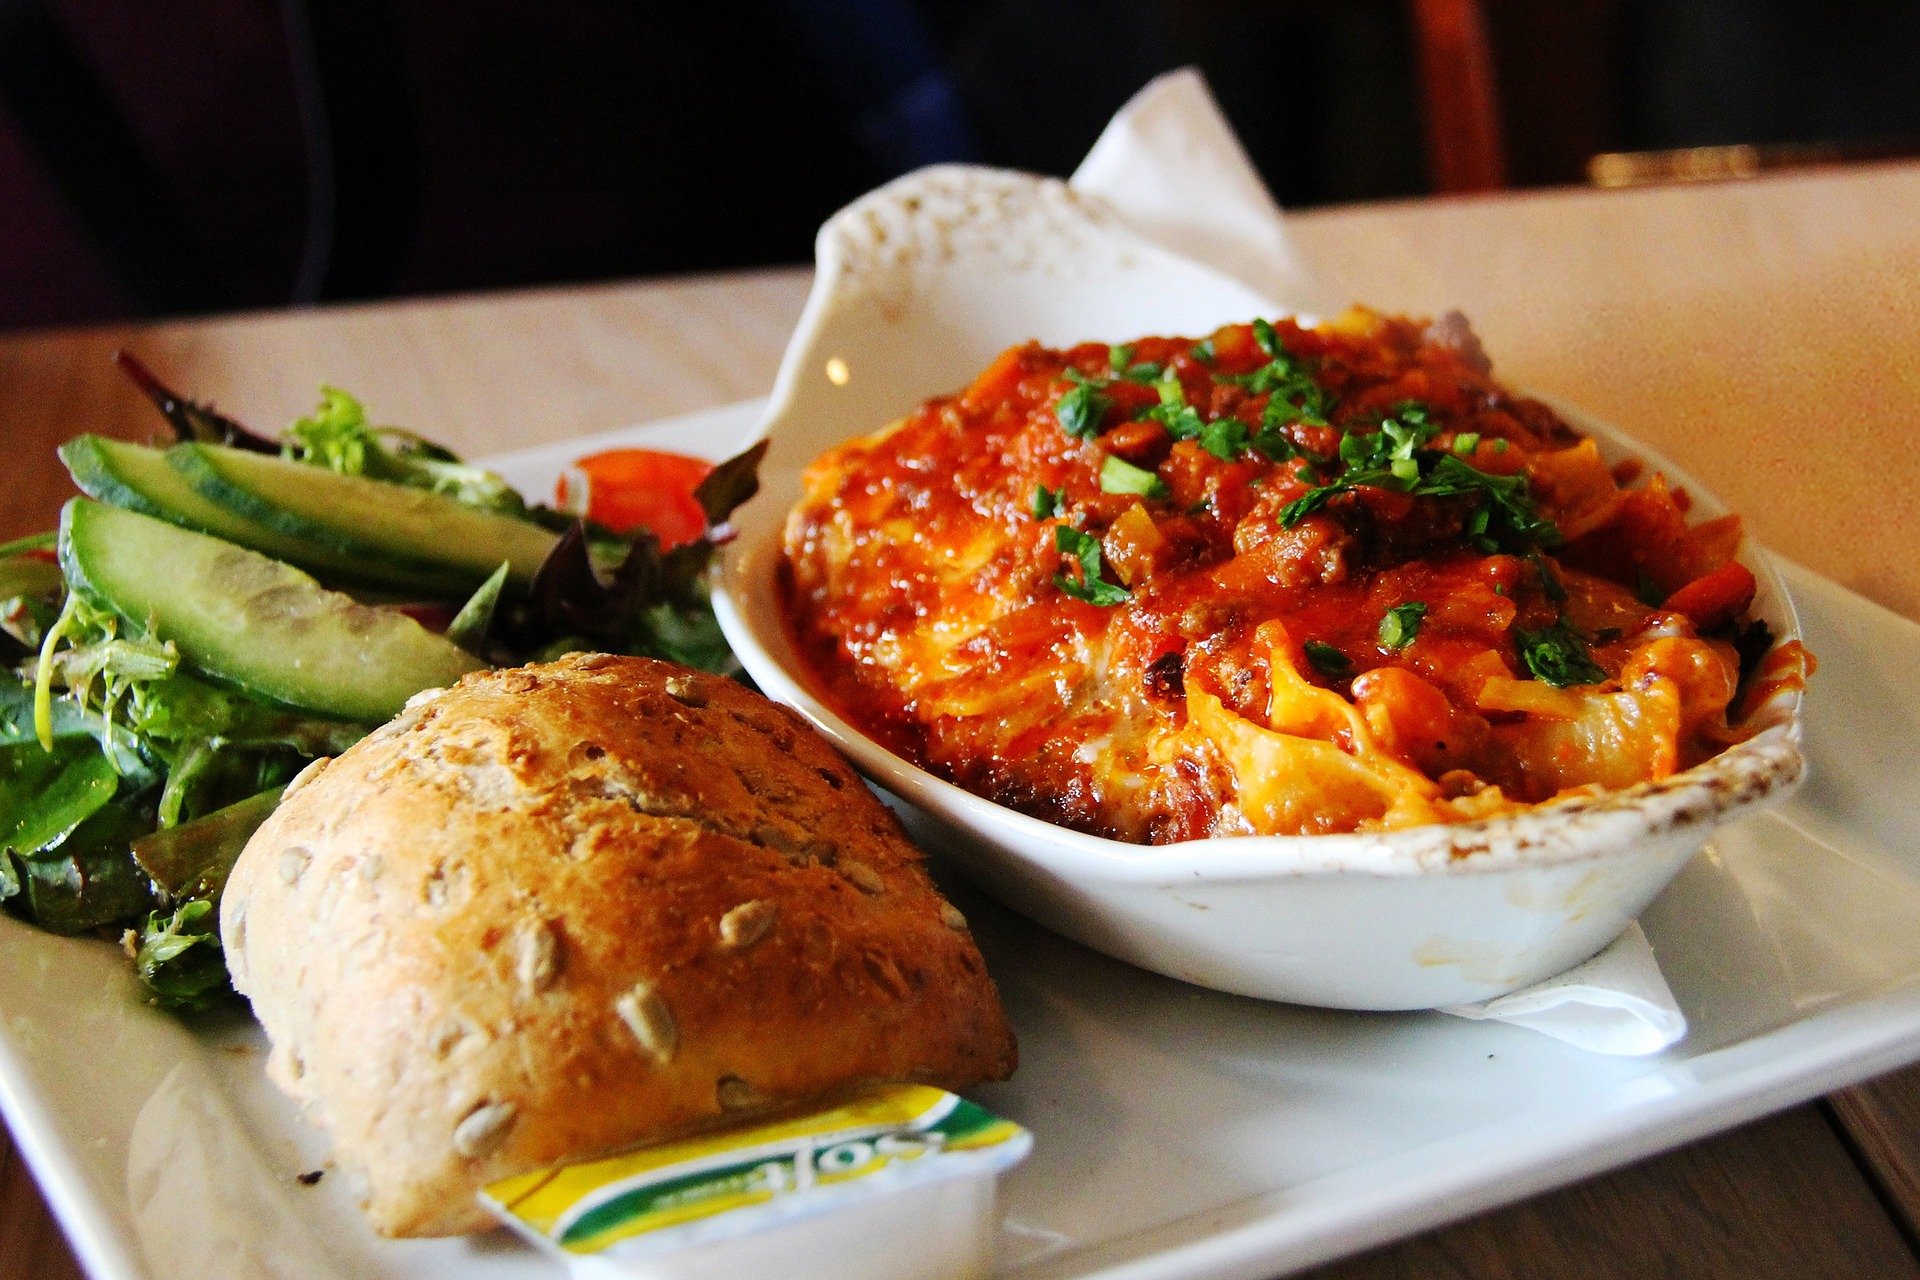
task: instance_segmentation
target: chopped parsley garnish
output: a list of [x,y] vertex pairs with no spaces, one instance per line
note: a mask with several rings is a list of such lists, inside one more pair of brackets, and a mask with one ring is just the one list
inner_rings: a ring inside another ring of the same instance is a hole
[[1286,354],[1271,323],[1262,318],[1255,318],[1251,325],[1253,336],[1263,352],[1273,359],[1280,359]]
[[[1174,440],[1196,440],[1209,453],[1225,462],[1236,461],[1252,448],[1274,462],[1284,462],[1304,455],[1284,431],[1295,420],[1323,424],[1328,398],[1302,364],[1280,347],[1271,327],[1265,321],[1263,348],[1277,353],[1271,363],[1248,375],[1217,375],[1214,381],[1242,386],[1254,393],[1270,395],[1258,429],[1230,416],[1210,422],[1192,405],[1176,372],[1169,367],[1146,364],[1134,365],[1122,376],[1154,385],[1160,400],[1140,417],[1163,424]],[[1213,354],[1209,339],[1206,356],[1210,362]]]
[[1187,405],[1167,405],[1163,404],[1148,411],[1144,418],[1161,422],[1174,440],[1197,439],[1204,430],[1206,423],[1197,410]]
[[1554,547],[1562,541],[1558,530],[1551,520],[1539,514],[1525,475],[1499,476],[1481,471],[1453,455],[1439,455],[1430,473],[1413,491],[1416,495],[1441,497],[1477,493],[1484,499],[1479,510],[1469,522],[1468,532],[1483,551],[1534,546]]
[[1325,677],[1336,680],[1347,678],[1353,673],[1353,662],[1335,646],[1316,640],[1307,640],[1303,646],[1307,658],[1316,671]]
[[1067,525],[1060,525],[1055,528],[1056,549],[1062,554],[1070,556],[1078,561],[1081,576],[1077,579],[1057,573],[1053,582],[1065,594],[1090,604],[1102,607],[1114,606],[1130,599],[1130,593],[1116,584],[1105,581],[1101,576],[1101,543],[1091,535]]
[[1114,374],[1129,381],[1151,385],[1162,376],[1164,368],[1163,364],[1152,362],[1133,363],[1134,344],[1117,344],[1109,347],[1109,363]]
[[1217,357],[1213,341],[1211,337],[1191,346],[1188,354],[1194,359],[1203,363],[1212,364]]
[[1184,388],[1176,373],[1170,369],[1164,371],[1153,383],[1158,394],[1160,403],[1149,409],[1142,418],[1162,423],[1174,440],[1195,439],[1201,435],[1207,424],[1198,411],[1188,403]]
[[1097,384],[1069,369],[1066,374],[1076,383],[1073,389],[1055,403],[1055,412],[1062,429],[1075,438],[1089,438],[1098,434],[1102,421],[1112,405],[1111,399],[1099,390]]
[[1032,512],[1036,520],[1046,520],[1060,515],[1064,507],[1064,489],[1052,490],[1043,485],[1038,485],[1032,499]]
[[1134,465],[1117,456],[1109,455],[1103,461],[1100,476],[1100,486],[1103,492],[1111,494],[1131,494],[1154,498],[1166,497],[1167,487],[1154,472]]
[[1429,607],[1424,602],[1410,601],[1391,608],[1384,615],[1378,629],[1378,638],[1383,647],[1395,650],[1403,649],[1416,638]]
[[1205,424],[1197,437],[1199,444],[1209,453],[1223,461],[1234,462],[1249,445],[1251,434],[1246,424],[1234,418],[1228,417]]
[[1423,408],[1410,402],[1396,408],[1396,415],[1383,420],[1375,433],[1344,433],[1339,446],[1339,456],[1346,469],[1337,480],[1313,489],[1282,511],[1282,525],[1291,527],[1333,497],[1362,485],[1415,493],[1421,478],[1420,460],[1415,454],[1438,432]]
[[1312,489],[1282,511],[1282,525],[1291,527],[1336,496],[1362,486],[1381,488],[1421,497],[1475,496],[1479,499],[1463,530],[1469,540],[1482,551],[1519,550],[1558,545],[1561,537],[1552,522],[1539,514],[1525,475],[1500,476],[1481,471],[1454,454],[1426,448],[1441,429],[1424,406],[1412,401],[1401,403],[1375,432],[1343,434],[1338,452],[1345,469],[1335,480]]
[[1252,439],[1252,446],[1271,461],[1277,463],[1306,456],[1284,432],[1263,426]]
[[1298,414],[1289,414],[1295,407],[1287,404],[1276,397],[1270,400],[1263,414],[1261,426],[1251,440],[1251,446],[1275,463],[1305,456],[1303,452],[1286,433],[1285,426]]
[[1270,362],[1248,374],[1219,376],[1216,380],[1242,387],[1252,394],[1270,396],[1265,419],[1270,425],[1281,426],[1292,421],[1303,421],[1324,426],[1329,406],[1328,397],[1305,362],[1285,349],[1270,324],[1260,319],[1254,323],[1255,338]]
[[1338,483],[1315,487],[1283,509],[1281,516],[1282,527],[1293,527],[1323,506],[1333,497],[1347,490],[1348,486]]
[[1590,656],[1585,639],[1563,617],[1549,627],[1534,631],[1516,630],[1515,639],[1519,655],[1533,676],[1557,688],[1600,683],[1607,678],[1606,673]]
[[1272,325],[1264,320],[1256,320],[1252,327],[1256,342],[1269,359],[1269,363],[1249,374],[1223,379],[1241,385],[1254,394],[1268,394],[1267,422],[1278,425],[1297,420],[1324,426],[1329,405],[1328,397],[1305,362],[1285,349]]

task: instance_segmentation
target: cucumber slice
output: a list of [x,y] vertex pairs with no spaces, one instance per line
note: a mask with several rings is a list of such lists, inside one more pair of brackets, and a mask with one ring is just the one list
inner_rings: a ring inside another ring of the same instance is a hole
[[345,554],[328,545],[293,536],[244,516],[200,494],[160,449],[84,434],[63,444],[58,452],[80,491],[97,500],[227,540],[330,577],[435,597],[459,596],[467,587],[461,576],[380,556]]
[[238,514],[291,536],[327,546],[343,554],[393,557],[416,565],[431,564],[458,573],[469,586],[483,581],[503,562],[510,565],[509,580],[523,586],[529,582],[560,536],[529,521],[475,508],[428,490],[336,473],[321,467],[205,443],[175,445],[167,454],[168,461],[204,496]]
[[325,589],[302,571],[242,547],[130,511],[76,497],[62,510],[60,557],[71,588],[175,643],[192,666],[268,700],[327,716],[368,723],[390,719],[416,691],[448,684],[485,664],[400,613],[371,607]]

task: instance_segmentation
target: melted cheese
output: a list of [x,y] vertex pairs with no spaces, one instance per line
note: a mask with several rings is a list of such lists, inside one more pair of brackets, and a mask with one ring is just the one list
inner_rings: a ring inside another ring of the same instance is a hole
[[[1150,414],[1172,377],[1201,422],[1238,419],[1250,440],[1267,422],[1268,394],[1248,381],[1269,360],[1246,325],[1213,334],[1210,362],[1186,339],[1142,339],[1130,352],[1141,376],[1116,377],[1106,346],[1010,349],[969,388],[817,459],[787,527],[787,606],[795,637],[827,699],[885,743],[964,787],[1050,820],[1127,840],[1164,841],[1225,834],[1351,831],[1472,820],[1591,788],[1626,786],[1691,766],[1740,734],[1727,723],[1739,666],[1731,647],[1636,599],[1650,581],[1666,592],[1724,564],[1738,543],[1738,523],[1685,524],[1682,501],[1655,475],[1641,488],[1623,489],[1593,448],[1543,406],[1506,393],[1465,353],[1411,322],[1363,313],[1314,331],[1278,323],[1279,339],[1331,397],[1331,427],[1295,420],[1284,428],[1293,454],[1334,458],[1344,431],[1362,435],[1408,399],[1422,403],[1439,430],[1427,444],[1495,477],[1522,476],[1565,545],[1529,559],[1486,551],[1471,527],[1475,499],[1414,497],[1389,487],[1356,487],[1302,519],[1288,513],[1333,464],[1311,472],[1290,456],[1172,436]],[[1586,634],[1605,681],[1561,690],[1531,676],[1516,641],[1520,633],[1562,623]],[[1110,406],[1091,436],[1063,430],[1059,402],[1088,380]],[[1060,550],[1078,534],[1093,540],[1099,573],[1126,597],[1107,608],[1086,602],[1079,556]],[[1154,475],[1152,494],[1104,492],[1099,478],[1109,455]],[[1426,605],[1417,636],[1397,649],[1379,638],[1382,616],[1408,601]],[[1309,664],[1308,642],[1352,668]],[[1042,489],[1060,506],[1035,515]]]

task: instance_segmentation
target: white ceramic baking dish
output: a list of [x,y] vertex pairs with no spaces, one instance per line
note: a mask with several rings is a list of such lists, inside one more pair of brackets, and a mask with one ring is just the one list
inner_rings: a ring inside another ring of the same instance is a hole
[[[1031,337],[1050,344],[1194,333],[1281,310],[1239,283],[1131,233],[1107,205],[1058,182],[993,170],[944,166],[909,175],[842,210],[819,233],[816,284],[778,375],[764,428],[772,443],[760,495],[739,514],[739,537],[721,567],[715,601],[722,626],[745,667],[767,694],[798,709],[878,784],[914,806],[916,835],[945,849],[996,896],[1028,916],[1112,956],[1214,989],[1291,1002],[1362,1009],[1428,1008],[1491,998],[1561,972],[1605,947],[1658,893],[1720,824],[1787,795],[1803,776],[1799,694],[1784,695],[1758,713],[1764,730],[1701,766],[1656,783],[1487,822],[1339,836],[1222,838],[1145,848],[1061,829],[972,795],[904,761],[846,723],[809,692],[781,621],[774,581],[784,515],[799,496],[799,470],[827,447],[896,419],[930,396],[958,389],[1003,348]],[[1690,490],[1700,519],[1725,510],[1697,481],[1603,425],[1557,405],[1611,460],[1635,456]],[[1741,557],[1761,583],[1754,609],[1782,641],[1800,636],[1792,605],[1764,555],[1749,546]]]

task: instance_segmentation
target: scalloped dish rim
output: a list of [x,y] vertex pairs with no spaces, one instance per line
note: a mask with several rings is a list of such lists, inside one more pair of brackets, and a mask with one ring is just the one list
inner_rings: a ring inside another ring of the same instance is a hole
[[[1216,324],[1250,317],[1223,314],[1254,295],[1243,282],[1136,231],[1109,201],[1052,178],[978,166],[938,165],[907,174],[856,199],[824,223],[816,238],[816,278],[779,369],[759,431],[774,447],[738,542],[724,553],[714,575],[714,610],[729,644],[764,692],[798,711],[873,779],[926,812],[1045,869],[1119,883],[1235,882],[1321,874],[1388,876],[1495,872],[1597,859],[1642,841],[1697,827],[1701,842],[1721,822],[1787,796],[1805,774],[1801,690],[1776,697],[1758,712],[1773,724],[1690,769],[1659,779],[1466,824],[1429,824],[1385,832],[1214,837],[1162,845],[1132,844],[1061,827],[960,788],[888,750],[823,703],[791,647],[773,574],[802,468],[824,447],[877,430],[885,421],[844,421],[814,396],[825,355],[841,366],[833,384],[870,381],[862,352],[917,326],[973,325],[1008,342],[1032,335],[1036,317],[1023,308],[1057,299],[1064,268],[1114,270],[1124,298],[1152,297],[1151,312],[1210,313]],[[1597,444],[1609,462],[1631,456],[1687,488],[1702,515],[1724,515],[1728,507],[1687,472],[1617,429],[1569,406],[1539,397]],[[1744,539],[1737,558],[1755,573],[1760,589],[1752,610],[1773,625],[1777,643],[1800,639],[1802,627],[1783,583],[1759,548]],[[932,378],[882,365],[881,386],[900,393],[902,413],[926,397],[905,391]],[[969,291],[997,270],[1006,273],[989,316],[969,310]],[[1264,314],[1314,321],[1296,308],[1271,306]],[[981,259],[963,272],[958,267],[969,250]]]

